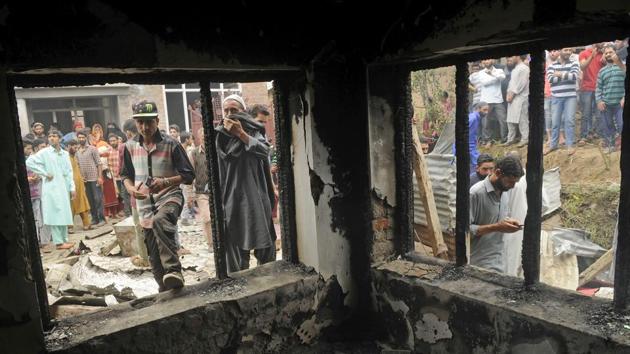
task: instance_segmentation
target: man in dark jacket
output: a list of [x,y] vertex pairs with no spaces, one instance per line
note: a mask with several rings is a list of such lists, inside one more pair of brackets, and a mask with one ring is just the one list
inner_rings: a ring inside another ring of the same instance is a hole
[[253,250],[259,265],[275,260],[275,242],[276,236],[272,218],[272,203],[270,196],[268,174],[269,145],[264,136],[264,126],[245,112],[245,103],[239,95],[230,95],[223,100],[224,117],[223,124],[217,127],[216,141],[222,198],[224,206],[226,238],[226,259],[228,273],[249,269],[250,250]]

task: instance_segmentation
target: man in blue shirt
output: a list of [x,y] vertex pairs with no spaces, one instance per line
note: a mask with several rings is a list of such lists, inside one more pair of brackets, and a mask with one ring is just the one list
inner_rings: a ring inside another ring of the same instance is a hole
[[[477,144],[479,131],[481,127],[481,121],[485,118],[488,113],[489,109],[488,103],[482,101],[473,105],[473,111],[469,115],[469,140],[470,164],[471,162],[470,169],[471,174],[476,171],[477,165],[477,159],[479,155],[477,148]],[[455,144],[453,144],[453,154],[455,154]]]

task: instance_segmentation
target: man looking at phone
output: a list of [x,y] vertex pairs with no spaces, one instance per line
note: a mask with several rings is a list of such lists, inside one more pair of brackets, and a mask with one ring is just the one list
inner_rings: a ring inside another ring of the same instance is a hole
[[516,157],[509,155],[497,161],[495,169],[489,177],[471,187],[470,192],[470,227],[471,241],[470,264],[499,272],[504,272],[505,266],[503,261],[504,243],[503,237],[507,234],[513,233],[521,229],[521,221],[509,218],[511,214],[508,206],[509,202],[509,197],[506,192],[514,187],[524,173],[520,160]]
[[192,166],[181,144],[167,135],[160,132],[158,128],[159,121],[156,103],[145,100],[133,105],[133,115],[139,134],[125,143],[122,172],[120,174],[126,189],[136,200],[140,221],[144,234],[153,274],[161,291],[182,287],[184,282],[178,257],[175,236],[177,221],[182,209],[183,195],[179,184],[191,184],[194,177]]

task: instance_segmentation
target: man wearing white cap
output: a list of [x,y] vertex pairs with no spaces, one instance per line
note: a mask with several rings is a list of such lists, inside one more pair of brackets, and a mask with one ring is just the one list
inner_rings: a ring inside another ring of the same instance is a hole
[[224,208],[226,232],[226,257],[227,269],[230,273],[249,268],[250,251],[253,250],[259,265],[275,260],[275,242],[276,236],[272,218],[272,205],[267,188],[267,172],[270,147],[264,136],[264,125],[256,121],[246,112],[246,104],[239,95],[230,95],[223,100],[224,123],[216,128],[216,141],[221,189]]

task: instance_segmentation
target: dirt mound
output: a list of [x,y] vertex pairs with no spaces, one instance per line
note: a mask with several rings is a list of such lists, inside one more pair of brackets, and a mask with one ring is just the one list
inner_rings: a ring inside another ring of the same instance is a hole
[[[585,230],[590,234],[593,241],[605,248],[610,248],[618,214],[620,173],[620,152],[618,151],[608,154],[595,144],[589,144],[583,147],[578,147],[574,155],[569,156],[566,148],[557,150],[544,157],[544,169],[559,167],[562,187],[561,194],[562,207],[559,214],[562,226]],[[518,151],[526,162],[527,148],[493,146],[487,149],[483,148],[479,150],[496,156],[503,156],[510,151]]]
[[[620,183],[621,176],[619,163],[620,155],[619,151],[608,154],[603,152],[597,145],[589,144],[583,147],[578,147],[574,155],[569,156],[566,149],[560,149],[551,153],[544,157],[544,165],[545,169],[550,169],[556,167],[560,167],[560,175],[562,185],[573,184],[579,184],[596,185],[614,183]],[[488,148],[479,148],[480,152],[488,153],[495,157],[502,156],[511,151],[519,151],[525,163],[527,156],[527,147],[517,148],[513,146],[508,147],[496,146]]]

